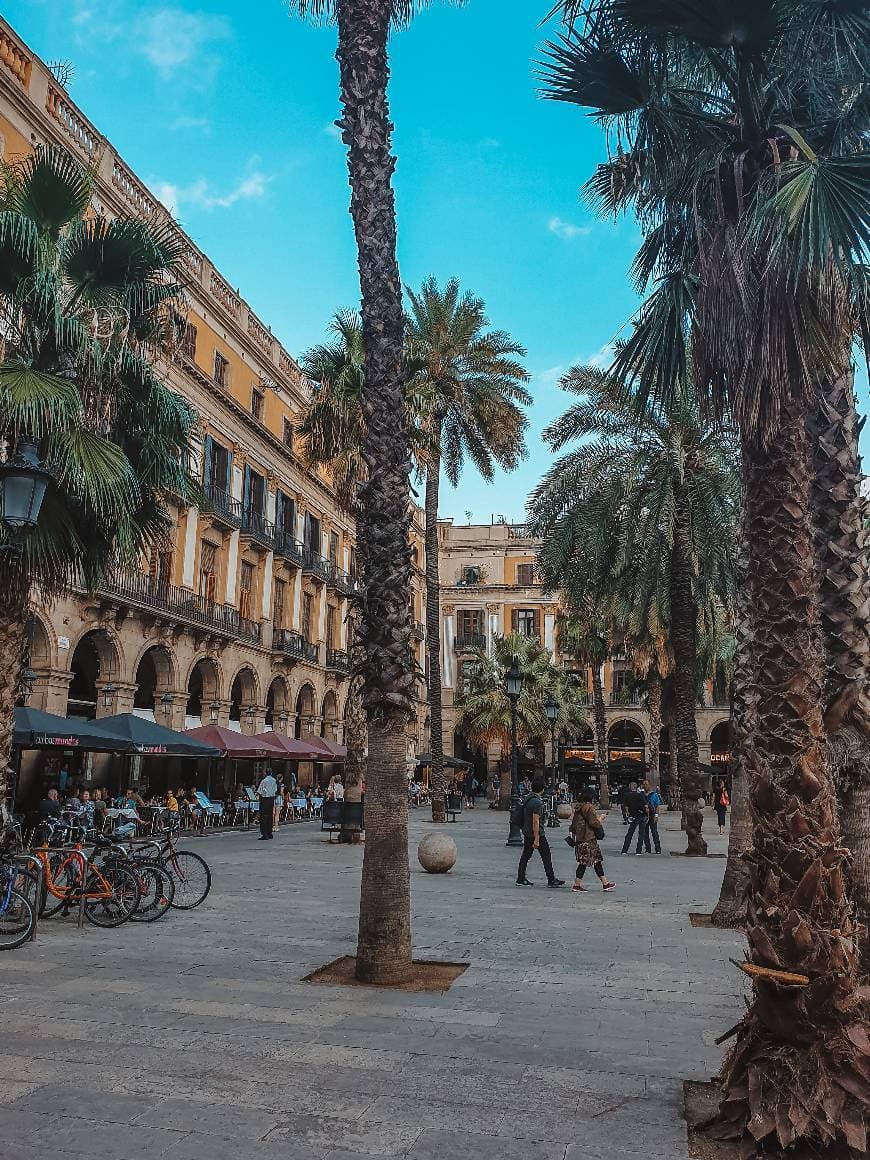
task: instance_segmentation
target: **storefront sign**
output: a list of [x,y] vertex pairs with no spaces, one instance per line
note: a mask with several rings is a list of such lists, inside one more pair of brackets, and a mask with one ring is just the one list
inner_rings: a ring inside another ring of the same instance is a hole
[[621,750],[615,749],[610,749],[609,754],[610,761],[616,761],[622,759],[626,759],[641,762],[643,761],[644,753],[642,749],[625,749]]
[[594,751],[590,749],[572,748],[567,747],[562,750],[564,761],[579,761],[594,762],[595,758]]
[[68,637],[62,635],[57,637],[58,649],[61,650],[68,650],[70,647],[70,641]]
[[717,763],[728,764],[730,761],[730,752],[719,752],[717,753],[713,752],[710,756],[711,763]]
[[55,746],[65,748],[77,747],[80,740],[76,737],[64,737],[49,735],[34,734],[34,745],[37,747]]
[[168,751],[166,745],[135,745],[135,753],[145,755],[164,754]]

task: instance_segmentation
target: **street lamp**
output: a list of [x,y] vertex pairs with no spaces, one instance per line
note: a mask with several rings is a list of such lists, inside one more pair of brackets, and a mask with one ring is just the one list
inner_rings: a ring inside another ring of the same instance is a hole
[[173,696],[167,692],[161,696],[161,703],[163,715],[168,718],[171,714],[173,701]]
[[555,731],[555,727],[559,711],[558,704],[552,693],[548,693],[544,703],[545,713],[550,725],[551,739],[551,763],[550,810],[547,825],[551,828],[558,828],[560,824],[556,809],[556,775],[557,761]]
[[26,704],[33,692],[34,685],[37,679],[37,674],[31,667],[26,667],[19,673],[19,685],[20,695]]
[[4,463],[0,464],[0,497],[2,501],[2,518],[4,523],[15,529],[33,528],[37,523],[41,507],[50,477],[40,460],[36,440],[23,434],[18,440],[15,454]]
[[112,708],[116,689],[110,679],[103,687],[102,693],[104,706],[107,710]]
[[518,780],[517,715],[517,704],[522,691],[523,675],[520,670],[517,656],[515,654],[509,669],[505,672],[504,689],[510,703],[511,719],[511,777],[510,826],[506,846],[522,846],[525,838],[516,822],[517,807],[519,799]]
[[220,710],[220,701],[213,701],[210,705],[210,719],[213,724],[217,722]]

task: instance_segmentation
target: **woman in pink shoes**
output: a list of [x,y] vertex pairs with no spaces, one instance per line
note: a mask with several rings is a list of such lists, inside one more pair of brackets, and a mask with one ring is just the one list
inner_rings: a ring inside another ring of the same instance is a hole
[[605,892],[615,889],[615,884],[606,878],[603,864],[603,856],[597,841],[605,836],[600,817],[593,804],[593,794],[591,790],[583,790],[580,800],[575,806],[569,832],[574,841],[575,854],[577,863],[575,883],[573,889],[577,891],[584,891],[588,888],[583,885],[583,877],[588,866],[593,867]]

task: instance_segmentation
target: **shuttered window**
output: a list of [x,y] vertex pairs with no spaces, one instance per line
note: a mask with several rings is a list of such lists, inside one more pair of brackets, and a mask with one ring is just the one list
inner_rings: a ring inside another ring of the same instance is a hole
[[198,591],[201,598],[210,603],[215,602],[217,579],[217,549],[215,545],[207,541],[202,541],[200,548],[200,562]]
[[244,561],[240,565],[239,582],[239,613],[242,618],[252,621],[254,578],[254,565]]
[[516,568],[516,581],[518,586],[530,586],[534,584],[534,563],[519,563]]
[[514,608],[512,612],[512,631],[520,635],[531,637],[539,637],[539,609],[521,609]]
[[273,624],[276,629],[283,629],[286,625],[285,619],[286,613],[286,597],[287,585],[285,581],[279,579],[275,579],[273,587]]

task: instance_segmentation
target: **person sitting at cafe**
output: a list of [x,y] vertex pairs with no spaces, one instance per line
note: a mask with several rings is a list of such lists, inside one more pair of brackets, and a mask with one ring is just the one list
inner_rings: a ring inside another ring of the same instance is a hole
[[48,790],[46,798],[41,802],[38,808],[38,816],[40,821],[59,820],[61,816],[62,810],[58,790],[53,787]]

